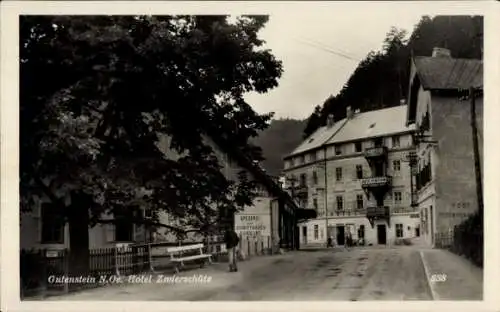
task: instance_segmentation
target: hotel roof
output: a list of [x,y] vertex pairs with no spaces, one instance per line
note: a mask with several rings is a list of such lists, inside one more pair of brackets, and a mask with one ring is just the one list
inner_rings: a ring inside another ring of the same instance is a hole
[[332,127],[323,126],[318,129],[311,135],[307,138],[296,148],[287,156],[290,156],[304,152],[321,147],[324,144],[338,132],[346,121],[345,117],[331,126]]
[[348,119],[345,118],[337,122],[329,128],[325,126],[320,128],[302,143],[291,153],[286,157],[288,157],[315,149],[325,145],[359,140],[369,138],[384,136],[411,131],[415,129],[415,125],[406,126],[406,121],[407,105],[401,105],[393,107],[354,114],[352,118]]

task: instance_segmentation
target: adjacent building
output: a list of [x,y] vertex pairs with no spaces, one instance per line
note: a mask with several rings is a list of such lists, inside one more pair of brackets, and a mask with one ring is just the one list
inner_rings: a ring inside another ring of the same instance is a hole
[[[248,178],[257,182],[259,186],[259,195],[254,201],[253,205],[245,208],[242,214],[249,216],[249,220],[257,215],[265,223],[259,222],[260,230],[257,236],[266,236],[264,240],[273,243],[276,247],[297,248],[296,230],[294,225],[301,211],[290,197],[272,177],[268,176],[260,166],[237,149],[225,143],[219,138],[206,136],[205,140],[213,149],[222,167],[223,172],[226,178],[235,180],[239,171],[243,170],[248,174]],[[61,217],[54,213],[53,206],[48,198],[35,198],[31,213],[21,213],[20,228],[20,249],[49,249],[54,250],[69,248],[69,226]],[[159,230],[152,230],[140,225],[135,225],[130,222],[125,221],[114,224],[99,224],[89,229],[89,245],[90,249],[159,241],[177,242],[177,235]],[[170,139],[166,136],[160,136],[159,147],[168,158],[174,159],[180,156],[169,148]],[[160,213],[159,221],[164,224],[175,226],[179,224],[178,220],[165,213]],[[200,238],[193,232],[188,235],[187,241]],[[246,229],[238,228],[239,232],[244,235],[256,234],[257,232],[247,233]],[[142,209],[142,213],[147,214],[147,209]],[[103,216],[103,220],[114,216]],[[235,224],[241,227],[240,220]],[[237,215],[237,219],[241,217]]]
[[476,90],[476,106],[480,167],[483,168],[483,99],[482,95],[483,75],[483,60],[453,58],[449,50],[435,47],[432,56],[420,57],[412,57],[406,123],[409,127],[414,126],[417,130],[416,140],[418,161],[417,186],[418,205],[421,215],[423,235],[429,245],[434,245],[436,233],[448,232],[477,210],[477,197],[473,148],[470,101],[464,98],[465,91],[472,87]]
[[408,106],[404,105],[366,112],[354,111],[348,106],[345,118],[334,123],[334,116],[329,116],[327,124],[320,128],[303,142],[290,154],[285,157],[284,174],[292,196],[298,201],[300,207],[307,207],[317,211],[317,217],[299,223],[299,234],[301,245],[326,245],[327,237],[331,237],[335,245],[344,245],[348,232],[355,241],[363,239],[366,245],[391,244],[400,239],[420,236],[420,221],[413,194],[414,181],[411,174],[410,159],[415,150],[412,139],[414,126],[405,124]]

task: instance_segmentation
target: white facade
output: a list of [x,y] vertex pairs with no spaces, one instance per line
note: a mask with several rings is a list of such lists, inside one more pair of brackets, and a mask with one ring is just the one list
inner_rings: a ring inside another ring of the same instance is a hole
[[[321,218],[307,221],[299,224],[300,241],[301,245],[324,245],[327,238],[325,229],[328,223],[329,233],[335,245],[344,245],[345,241],[345,235],[349,230],[354,241],[358,241],[360,231],[364,231],[364,235],[365,245],[377,245],[380,243],[378,235],[379,225],[385,232],[385,244],[394,245],[398,239],[414,238],[421,233],[419,215],[414,213],[405,213],[391,215],[390,228],[385,221],[375,221],[373,229],[365,215],[347,217],[343,217]],[[396,233],[396,228],[402,229]]]
[[[299,224],[300,245],[326,245],[328,235],[332,238],[335,245],[343,245],[348,231],[356,242],[362,236],[366,245],[393,244],[399,239],[411,238],[421,235],[420,220],[417,208],[412,206],[412,186],[414,187],[408,155],[415,151],[411,133],[414,129],[405,126],[406,105],[381,110],[352,114],[347,118],[321,128],[307,139],[290,155],[285,158],[285,173],[290,184],[294,184],[293,194],[303,208],[316,209],[317,218]],[[381,176],[390,176],[390,187],[383,192],[382,198],[378,198],[372,192],[362,187],[366,180]],[[386,149],[381,167],[377,170],[366,157],[366,151],[380,145]],[[367,212],[369,208],[384,206],[390,211],[390,217],[375,220],[372,227]]]

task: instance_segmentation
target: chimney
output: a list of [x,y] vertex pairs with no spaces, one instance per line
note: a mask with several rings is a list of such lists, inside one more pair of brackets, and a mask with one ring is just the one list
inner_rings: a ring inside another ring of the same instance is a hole
[[333,126],[335,122],[334,121],[334,116],[333,114],[329,114],[327,118],[327,127],[329,128]]
[[353,116],[353,112],[351,106],[348,106],[346,109],[346,117],[347,119],[351,119]]
[[451,58],[451,51],[448,49],[437,47],[435,47],[433,48],[432,57],[442,57]]

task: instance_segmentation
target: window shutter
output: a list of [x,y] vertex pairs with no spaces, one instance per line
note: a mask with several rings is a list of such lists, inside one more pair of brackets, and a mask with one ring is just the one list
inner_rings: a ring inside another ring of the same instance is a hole
[[134,241],[137,243],[144,242],[146,239],[146,235],[145,226],[143,225],[134,225],[133,232]]
[[115,240],[115,225],[113,224],[106,224],[104,225],[106,242],[114,242]]

